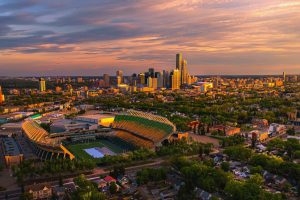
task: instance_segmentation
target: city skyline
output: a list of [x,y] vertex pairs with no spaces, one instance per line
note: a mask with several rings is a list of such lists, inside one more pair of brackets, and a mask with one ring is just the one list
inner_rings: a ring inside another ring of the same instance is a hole
[[72,1],[59,2],[45,1],[41,2],[28,0],[20,2],[11,0],[7,1],[0,1],[0,64],[1,76],[39,76],[76,75],[83,76],[108,74],[112,75],[118,70],[122,70],[125,75],[145,71],[149,68],[154,68],[158,71],[175,69],[176,65],[174,54],[181,52],[187,61],[188,68],[191,75],[250,75],[254,74],[263,75],[280,74],[284,71],[288,74],[300,74],[300,42],[299,38],[300,32],[298,21],[299,17],[300,2],[292,0],[282,1],[278,0],[254,1],[221,0],[215,1],[198,0],[188,1],[99,1],[91,1],[87,3],[80,1]]

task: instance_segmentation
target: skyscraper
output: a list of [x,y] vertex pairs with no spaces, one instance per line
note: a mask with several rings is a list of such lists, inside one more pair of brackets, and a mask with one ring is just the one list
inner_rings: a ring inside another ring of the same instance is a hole
[[163,76],[161,72],[155,72],[155,78],[157,78],[157,87],[159,88],[163,88]]
[[158,79],[156,78],[152,78],[152,87],[155,91],[158,87]]
[[148,77],[147,81],[147,85],[149,88],[153,88],[155,91],[157,89],[158,83],[158,79],[156,78]]
[[103,78],[105,87],[109,87],[110,85],[110,76],[107,74],[103,74]]
[[181,84],[187,84],[188,80],[188,76],[187,65],[187,61],[185,60],[182,61],[181,76]]
[[183,54],[180,53],[176,54],[176,69],[177,69],[181,71],[182,65],[182,55]]
[[151,88],[153,87],[153,83],[152,78],[150,75],[147,80],[147,85],[150,89]]
[[164,70],[163,71],[163,87],[168,88],[170,88],[170,75],[168,71]]
[[39,81],[39,88],[40,92],[42,92],[46,91],[46,80],[45,82],[44,78],[40,78]]
[[123,71],[119,70],[116,71],[116,75],[118,78],[118,75],[121,79],[121,83],[123,83]]
[[154,77],[155,73],[155,72],[154,68],[149,68],[149,75],[152,79]]
[[178,69],[174,69],[171,74],[171,86],[172,90],[175,90],[180,89],[180,71]]
[[119,70],[116,71],[116,76],[120,76],[123,77],[123,71]]
[[283,81],[286,82],[286,75],[284,71],[283,74]]
[[122,83],[122,77],[121,76],[117,76],[116,79],[116,84],[119,85]]
[[139,75],[138,73],[138,82],[139,84],[143,84],[144,86],[145,82],[145,74],[144,73],[140,73]]
[[188,84],[189,73],[188,72],[187,65],[187,61],[182,59],[182,54],[180,53],[178,54],[176,54],[176,69],[179,70],[180,74],[180,85],[187,84]]

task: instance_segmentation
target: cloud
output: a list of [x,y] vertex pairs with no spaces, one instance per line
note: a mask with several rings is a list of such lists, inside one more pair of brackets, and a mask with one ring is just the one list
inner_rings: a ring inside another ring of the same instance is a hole
[[36,5],[38,1],[36,0],[26,0],[22,1],[14,0],[10,0],[8,1],[2,1],[5,3],[0,4],[0,10],[9,10],[9,11],[22,9],[30,7]]
[[[180,51],[189,59],[189,68],[194,73],[201,72],[199,66],[212,71],[216,69],[220,71],[220,66],[226,66],[223,71],[238,71],[235,66],[239,66],[240,73],[249,72],[251,67],[262,66],[274,73],[279,69],[273,66],[284,65],[291,71],[295,69],[295,65],[300,65],[300,62],[296,55],[300,53],[300,28],[299,24],[300,16],[300,5],[298,1],[292,0],[263,0],[190,0],[186,1],[176,0],[163,1],[159,0],[150,1],[146,0],[92,0],[88,1],[74,0],[68,0],[61,2],[48,0],[40,1],[6,1],[0,5],[0,39],[0,53],[9,53],[16,56],[25,55],[35,61],[37,55],[43,55],[44,62],[50,65],[52,60],[63,55],[67,58],[60,64],[67,66],[72,63],[74,58],[80,63],[89,62],[90,66],[95,65],[105,68],[109,63],[125,66],[131,70],[138,66],[143,66],[141,70],[151,65],[170,67],[174,67],[174,54]],[[14,67],[23,63],[13,63]],[[49,44],[53,45],[45,48]]]

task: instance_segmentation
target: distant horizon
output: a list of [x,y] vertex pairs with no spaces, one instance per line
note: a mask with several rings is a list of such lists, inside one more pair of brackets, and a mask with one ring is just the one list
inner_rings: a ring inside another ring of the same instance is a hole
[[[43,77],[103,77],[103,74],[99,74],[101,75],[40,75],[22,76],[0,76],[0,80],[2,78],[26,78]],[[232,76],[281,76],[284,74],[280,73],[282,74],[201,74],[191,75],[194,76],[199,77],[203,76],[207,77],[206,76],[210,77],[211,76],[227,76],[225,77]],[[286,76],[300,76],[300,74],[287,74],[286,72]],[[114,74],[109,74],[110,77],[116,77],[116,75]],[[122,76],[127,77],[129,77],[133,74],[129,75],[125,74]]]

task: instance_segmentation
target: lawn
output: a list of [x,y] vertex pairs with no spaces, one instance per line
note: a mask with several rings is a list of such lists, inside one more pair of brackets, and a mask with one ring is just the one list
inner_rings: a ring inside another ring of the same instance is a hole
[[84,151],[84,149],[87,149],[95,147],[106,147],[110,149],[112,151],[117,154],[123,152],[123,148],[120,147],[106,140],[96,140],[98,141],[87,143],[83,143],[68,145],[67,148],[69,150],[78,158],[89,159],[94,158]]

